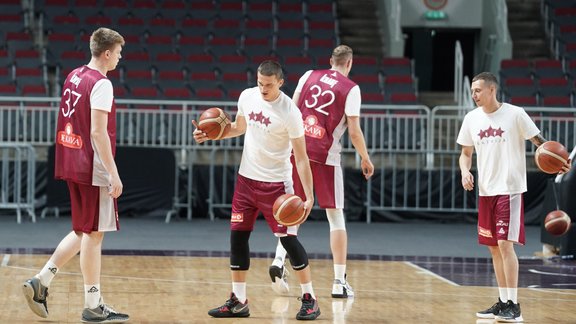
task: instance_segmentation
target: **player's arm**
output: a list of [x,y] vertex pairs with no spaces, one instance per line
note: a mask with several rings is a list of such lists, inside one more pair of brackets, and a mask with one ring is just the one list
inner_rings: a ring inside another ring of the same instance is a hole
[[107,131],[108,125],[108,111],[96,109],[91,109],[91,124],[90,135],[93,145],[94,150],[96,151],[102,162],[105,169],[110,175],[110,184],[109,193],[113,198],[117,198],[122,194],[123,186],[118,173],[117,167],[114,160],[109,136]]
[[[219,139],[219,140],[227,138],[231,138],[236,137],[243,135],[246,131],[247,124],[246,123],[245,117],[241,115],[237,115],[235,121],[231,123],[231,128],[227,135]],[[196,121],[192,119],[192,123],[196,128],[193,133],[194,138],[197,143],[203,143],[209,139],[204,132],[199,129]]]
[[313,185],[313,178],[312,173],[310,168],[310,164],[308,156],[306,152],[306,144],[304,136],[299,137],[291,140],[297,171],[305,193],[306,200],[304,205],[306,209],[306,217],[308,216],[314,204]]
[[362,130],[360,126],[360,120],[359,116],[347,116],[348,130],[351,141],[354,147],[361,158],[361,168],[364,176],[367,180],[373,175],[374,171],[374,166],[370,159],[365,142],[364,135]]
[[462,180],[462,185],[465,190],[469,191],[473,190],[474,186],[474,178],[470,170],[472,166],[472,157],[474,150],[474,146],[462,146],[461,154],[459,158],[459,164],[461,172]]
[[538,147],[544,143],[545,141],[546,143],[546,140],[540,133],[535,136],[531,138],[530,139],[530,140],[534,145]]

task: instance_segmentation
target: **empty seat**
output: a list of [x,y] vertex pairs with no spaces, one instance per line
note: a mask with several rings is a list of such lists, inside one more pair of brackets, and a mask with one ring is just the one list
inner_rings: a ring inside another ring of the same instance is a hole
[[524,107],[525,106],[536,106],[538,105],[537,98],[536,96],[512,96],[508,99],[511,104]]
[[539,90],[542,96],[565,96],[569,97],[572,91],[572,87],[569,84],[568,80],[563,77],[555,77],[557,78],[551,77],[553,78],[541,78],[539,81]]
[[392,104],[396,104],[413,105],[418,104],[418,100],[416,94],[414,93],[392,93],[389,97],[389,103]]
[[231,72],[230,73],[246,72],[249,68],[247,56],[235,54],[230,55],[223,55],[219,56],[215,66],[220,70],[221,73]]
[[531,65],[529,60],[521,59],[510,59],[508,60],[502,60],[500,67],[500,76],[504,79],[511,77],[531,77],[532,71]]
[[571,101],[570,97],[564,96],[548,96],[542,98],[542,104],[543,106],[554,107],[570,107],[571,105]]
[[386,75],[412,75],[412,66],[411,62],[409,58],[401,57],[386,57],[382,59],[382,72]]
[[564,71],[562,66],[562,62],[558,60],[535,60],[534,63],[534,67],[533,71],[536,77],[541,78],[551,78],[564,77]]
[[397,92],[406,93],[414,93],[415,89],[411,75],[390,75],[385,77],[384,88],[384,93],[393,93]]
[[509,77],[511,78],[506,79],[504,83],[504,92],[509,96],[513,97],[517,97],[536,96],[538,91],[538,89],[535,83],[531,78],[527,77],[513,77],[515,78]]

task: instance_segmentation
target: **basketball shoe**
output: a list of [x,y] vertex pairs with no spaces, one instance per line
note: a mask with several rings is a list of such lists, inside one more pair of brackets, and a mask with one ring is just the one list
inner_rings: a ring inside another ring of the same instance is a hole
[[334,279],[333,283],[332,292],[332,297],[335,298],[343,298],[354,297],[354,292],[352,288],[347,281],[345,275],[345,279],[343,283],[340,279]]
[[232,292],[229,299],[225,303],[225,304],[219,307],[210,310],[208,313],[210,316],[218,318],[231,317],[248,317],[250,316],[248,304],[248,299],[244,304],[240,302],[233,292]]
[[34,277],[24,282],[22,287],[23,293],[30,309],[37,315],[43,318],[48,318],[48,312],[46,299],[48,295],[48,288],[42,285],[39,278]]
[[92,309],[84,308],[81,321],[85,323],[120,323],[125,322],[129,320],[129,315],[120,313],[116,311],[108,305],[103,303],[101,298],[100,303],[97,307]]
[[315,320],[321,313],[318,305],[317,300],[312,298],[311,294],[306,293],[301,297],[302,305],[300,311],[297,313],[296,318],[298,320]]
[[269,268],[269,274],[272,281],[271,287],[276,293],[281,295],[289,293],[289,286],[287,280],[288,272],[285,266],[279,267],[272,264]]
[[490,319],[494,319],[496,315],[499,315],[502,310],[506,308],[507,304],[508,303],[502,302],[499,298],[497,302],[489,308],[485,310],[477,312],[476,316],[480,318]]
[[499,322],[508,322],[510,323],[523,322],[523,319],[521,313],[520,305],[519,303],[515,304],[510,300],[509,299],[505,305],[505,308],[497,315],[495,317],[498,323]]

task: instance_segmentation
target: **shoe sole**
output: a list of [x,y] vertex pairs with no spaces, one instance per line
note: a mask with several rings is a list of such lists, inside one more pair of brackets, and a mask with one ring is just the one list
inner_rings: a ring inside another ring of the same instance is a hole
[[22,290],[29,307],[36,315],[43,318],[47,318],[48,317],[48,313],[46,309],[43,304],[38,303],[34,301],[34,288],[27,282],[26,281],[23,285]]
[[491,314],[484,314],[476,313],[476,317],[483,319],[495,319],[495,315]]
[[129,318],[127,319],[120,320],[116,319],[110,320],[91,320],[83,318],[82,317],[81,322],[86,323],[121,323],[126,322],[130,320]]
[[208,315],[213,317],[214,318],[242,318],[249,317],[250,315],[250,313],[246,313],[248,314],[239,314],[221,315],[216,315],[208,314]]
[[495,317],[496,321],[496,322],[505,323],[520,323],[524,322],[522,316],[519,317],[514,319],[507,319]]
[[321,314],[320,310],[319,310],[314,314],[312,314],[307,316],[299,317],[297,315],[296,319],[299,320],[314,320],[318,318]]

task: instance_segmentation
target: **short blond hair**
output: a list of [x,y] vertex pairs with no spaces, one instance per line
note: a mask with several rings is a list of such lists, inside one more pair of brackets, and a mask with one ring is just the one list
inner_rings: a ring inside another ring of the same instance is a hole
[[353,51],[349,46],[345,45],[340,45],[335,48],[334,49],[332,53],[332,60],[334,65],[338,66],[342,66],[346,64],[353,56]]
[[109,28],[101,27],[93,32],[90,38],[90,49],[92,57],[97,57],[107,50],[111,50],[115,46],[118,44],[124,46],[125,42],[123,37],[117,32]]

